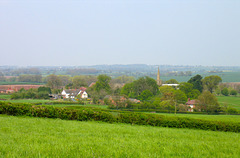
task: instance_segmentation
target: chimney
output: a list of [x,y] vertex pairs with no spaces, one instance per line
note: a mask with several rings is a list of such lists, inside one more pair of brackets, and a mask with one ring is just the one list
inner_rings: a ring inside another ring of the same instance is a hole
[[190,98],[188,98],[188,101],[190,101]]

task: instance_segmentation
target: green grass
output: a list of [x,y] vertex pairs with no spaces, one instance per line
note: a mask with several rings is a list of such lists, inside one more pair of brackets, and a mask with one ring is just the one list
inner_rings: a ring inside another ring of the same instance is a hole
[[237,109],[240,110],[240,97],[228,96],[217,96],[218,100],[218,102],[222,105],[227,105]]
[[68,107],[73,109],[77,109],[79,107],[88,107],[101,108],[106,109],[109,107],[106,105],[98,105],[88,104],[84,105],[70,104],[55,104],[50,106],[59,107],[64,107],[68,108]]
[[[240,72],[227,72],[213,73],[209,73],[205,72],[203,73],[193,73],[192,76],[169,76],[161,75],[161,80],[166,81],[170,79],[175,79],[179,82],[186,82],[192,77],[198,74],[202,76],[203,78],[207,76],[213,75],[217,75],[221,77],[223,82],[240,82]],[[154,78],[157,76],[150,76]]]
[[10,99],[11,95],[4,94],[0,94],[0,99]]
[[26,117],[19,117],[0,115],[0,157],[84,157],[166,157],[227,157],[236,158],[240,156],[240,145],[239,141],[240,137],[240,133],[206,131],[185,129],[175,129],[155,127],[145,126],[134,126],[123,124],[112,124],[93,122],[86,122],[70,121],[55,119],[34,118]]
[[[240,115],[209,115],[205,114],[207,115],[201,114],[178,114],[177,112],[176,117],[184,117],[196,119],[210,120],[217,121],[232,122],[239,122],[240,124]],[[160,115],[171,116],[175,116],[175,114],[171,113],[156,113]]]
[[39,103],[42,102],[40,103],[52,102],[52,100],[37,99],[20,99],[16,100],[7,100],[8,102],[17,103]]
[[0,85],[43,85],[46,83],[42,83],[28,82],[9,82],[5,81],[7,82],[2,81],[1,83],[0,81]]

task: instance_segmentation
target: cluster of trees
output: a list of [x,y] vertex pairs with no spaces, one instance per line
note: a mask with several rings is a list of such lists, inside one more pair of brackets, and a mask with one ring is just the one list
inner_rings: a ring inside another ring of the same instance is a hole
[[158,86],[155,80],[151,78],[146,76],[147,77],[142,77],[130,83],[125,84],[121,91],[121,94],[131,98],[134,98],[142,100],[147,100],[156,95],[160,93],[159,92]]
[[226,83],[223,83],[221,84],[216,88],[215,93],[218,95],[222,95],[227,96],[231,95],[232,96],[237,96],[238,93],[240,93],[240,85],[234,86],[232,86]]
[[37,89],[32,89],[26,90],[23,88],[21,89],[17,92],[16,92],[11,95],[11,99],[49,99],[49,94],[51,94],[51,90],[50,87],[40,87]]
[[[67,89],[74,89],[82,87],[87,87],[92,83],[93,83],[97,82],[100,77],[101,79],[101,76],[105,76],[106,78],[106,75],[93,76],[91,75],[83,75],[71,77],[66,75],[57,75],[51,74],[53,75],[50,75],[45,78],[47,86],[48,86],[55,89],[64,87]],[[113,79],[110,78],[109,80],[109,84],[113,86],[115,84],[122,84],[126,83],[131,82],[134,80],[134,77],[124,75]],[[107,77],[109,77],[108,75]]]
[[[163,110],[173,111],[176,107],[178,111],[187,111],[189,107],[185,105],[188,99],[193,99],[197,100],[197,105],[194,111],[217,112],[221,109],[220,108],[219,104],[216,98],[212,93],[217,87],[221,80],[220,76],[208,76],[203,79],[201,75],[197,75],[193,77],[187,82],[180,83],[178,89],[177,87],[165,86],[158,87],[158,86],[155,80],[149,77],[142,77],[132,82],[125,84],[123,88],[121,89],[120,94],[128,98],[135,98],[141,100],[141,104],[131,104],[128,100],[116,106],[110,103],[111,108],[117,107],[115,108],[127,108],[150,109],[148,108]],[[172,79],[165,82],[170,84],[174,83],[178,83],[176,80]],[[114,102],[119,102],[118,100]]]

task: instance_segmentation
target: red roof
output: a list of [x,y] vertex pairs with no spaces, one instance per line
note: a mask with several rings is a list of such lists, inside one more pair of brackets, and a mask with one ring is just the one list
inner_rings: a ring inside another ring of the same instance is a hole
[[195,105],[196,104],[196,100],[188,100],[190,101],[186,102],[186,105]]

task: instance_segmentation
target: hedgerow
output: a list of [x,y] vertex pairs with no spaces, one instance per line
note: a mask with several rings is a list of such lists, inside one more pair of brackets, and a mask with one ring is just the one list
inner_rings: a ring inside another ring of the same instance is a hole
[[219,131],[240,132],[240,124],[236,123],[216,121],[203,120],[199,119],[194,119],[179,117],[174,117],[152,114],[147,114],[132,112],[125,112],[109,111],[96,108],[90,108],[84,107],[77,109],[59,108],[61,107],[45,106],[43,105],[39,106],[31,104],[23,103],[16,103],[0,102],[0,114],[3,114],[19,116],[20,115],[36,117],[57,118],[68,120],[89,121],[100,121],[114,123],[112,122],[123,123],[133,124],[140,125],[145,125],[166,127],[183,128],[197,129]]

